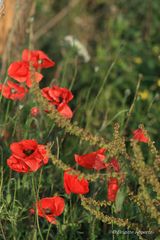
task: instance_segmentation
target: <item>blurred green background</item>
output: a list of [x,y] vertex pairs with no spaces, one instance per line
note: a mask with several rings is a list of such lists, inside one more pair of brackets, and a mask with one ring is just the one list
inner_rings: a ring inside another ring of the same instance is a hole
[[[149,0],[142,1],[136,0],[132,1],[122,0],[101,0],[97,1],[80,1],[70,10],[66,16],[61,18],[53,28],[46,32],[37,39],[38,43],[38,48],[42,49],[50,55],[56,62],[56,66],[47,79],[42,85],[48,85],[48,81],[54,81],[62,86],[71,88],[75,96],[73,107],[76,111],[75,118],[82,126],[86,126],[93,131],[99,131],[101,135],[106,136],[106,133],[114,121],[118,121],[123,129],[126,113],[132,102],[138,80],[138,75],[142,74],[143,78],[135,108],[130,125],[130,130],[134,129],[140,122],[144,123],[151,134],[157,139],[160,122],[159,114],[160,108],[159,99],[160,101],[160,78],[159,61],[160,48],[159,21],[160,17],[159,4],[158,0],[153,1]],[[37,13],[35,17],[35,34],[45,29],[48,19],[55,19],[57,14],[66,8],[71,1],[51,1],[47,0],[44,5],[43,1],[39,1],[37,5]],[[89,61],[85,61],[85,56],[81,56],[78,52],[77,48],[71,44],[66,39],[68,35],[78,40],[86,48],[89,55]]]

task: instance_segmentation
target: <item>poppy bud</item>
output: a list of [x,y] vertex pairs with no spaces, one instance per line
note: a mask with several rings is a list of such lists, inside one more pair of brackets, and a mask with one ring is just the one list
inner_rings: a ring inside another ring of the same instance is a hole
[[39,108],[35,107],[32,107],[30,112],[32,116],[33,117],[34,117],[38,116],[40,112]]
[[108,196],[107,194],[108,201],[110,201],[114,202],[115,201],[118,189],[119,189],[118,182],[117,178],[113,178],[111,177],[108,182]]

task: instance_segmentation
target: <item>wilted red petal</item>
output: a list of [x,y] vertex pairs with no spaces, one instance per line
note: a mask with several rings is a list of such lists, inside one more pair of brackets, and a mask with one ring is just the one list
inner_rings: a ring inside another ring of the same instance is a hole
[[112,158],[110,162],[110,164],[116,172],[119,172],[120,171],[120,167],[117,159],[116,158]]
[[138,141],[141,142],[142,142],[146,143],[150,140],[144,135],[143,130],[138,128],[137,130],[133,131],[133,139]]
[[46,164],[48,163],[48,156],[47,151],[45,145],[38,144],[37,149],[37,150],[40,154],[40,158],[43,159],[43,163]]
[[52,86],[51,88],[47,87],[42,89],[42,95],[54,104],[57,105],[61,104],[62,103],[66,103],[70,102],[73,98],[73,94],[72,93],[69,89],[65,88],[63,88],[56,86]]
[[72,118],[73,114],[73,113],[69,106],[68,107],[68,102],[72,100],[73,96],[73,95],[70,90],[69,90],[66,88],[62,88],[57,86],[53,86],[52,88],[47,87],[42,89],[41,94],[42,92],[42,96],[44,97],[52,104],[56,107],[58,111],[63,117],[68,118]]
[[106,150],[107,149],[102,148],[98,150],[94,152],[93,152],[83,155],[80,156],[80,155],[75,154],[75,160],[79,165],[88,169],[92,169],[99,170],[106,168],[106,164],[103,162],[105,158],[106,158],[104,154]]
[[41,73],[35,72],[33,73],[29,72],[26,78],[26,84],[30,89],[32,87],[33,81],[37,82],[38,83],[42,80],[43,76]]

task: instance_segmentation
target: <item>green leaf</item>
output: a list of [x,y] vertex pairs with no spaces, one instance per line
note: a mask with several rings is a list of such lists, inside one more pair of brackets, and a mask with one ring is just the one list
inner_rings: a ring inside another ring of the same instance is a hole
[[126,196],[126,187],[124,186],[120,188],[117,194],[117,195],[115,203],[115,212],[117,212],[121,211],[123,204],[124,201]]

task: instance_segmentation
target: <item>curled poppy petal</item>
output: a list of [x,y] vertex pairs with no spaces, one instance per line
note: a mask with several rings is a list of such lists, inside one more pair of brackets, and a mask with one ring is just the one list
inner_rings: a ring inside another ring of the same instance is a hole
[[39,50],[34,50],[24,49],[23,53],[22,54],[22,60],[30,63],[37,69],[40,68],[40,69],[42,68],[46,68],[53,67],[55,64],[55,62],[50,59],[43,51]]
[[67,103],[70,102],[73,98],[73,93],[72,95],[71,91],[66,88],[62,88],[57,86],[54,86],[50,88],[48,87],[42,89],[42,95],[54,104],[57,105],[61,104],[59,103],[65,103],[63,102]]
[[99,170],[104,169],[106,168],[106,164],[103,162],[106,157],[105,154],[106,149],[102,148],[98,150],[94,152],[93,152],[83,155],[80,156],[80,155],[75,154],[75,160],[79,165],[88,169],[94,169],[98,171]]
[[78,176],[76,175],[69,174],[68,171],[65,171],[64,174],[64,187],[67,194],[73,193],[78,194],[85,194],[89,192],[89,185],[87,180],[84,179],[86,178],[78,179]]
[[14,79],[15,79],[19,82],[25,82],[27,77],[28,77],[29,71],[29,64],[27,62],[19,61],[17,62],[15,62],[11,63],[8,69],[8,75]]
[[72,118],[73,114],[73,113],[69,106],[65,103],[63,103],[59,104],[59,106],[57,108],[58,112],[64,117],[71,119],[69,118]]
[[38,82],[42,80],[43,76],[43,75],[37,72],[33,71],[30,70],[30,67],[28,62],[22,61],[17,61],[19,62],[15,62],[11,63],[8,69],[8,75],[19,82],[25,82],[28,87],[30,88],[32,85],[32,81]]
[[68,104],[72,99],[73,97],[73,93],[72,95],[71,91],[66,88],[62,88],[57,86],[53,86],[52,88],[47,87],[42,89],[41,94],[42,92],[42,96],[46,98],[49,102],[51,104],[55,106],[60,114],[64,117],[67,118],[72,118],[73,114],[73,113]]

